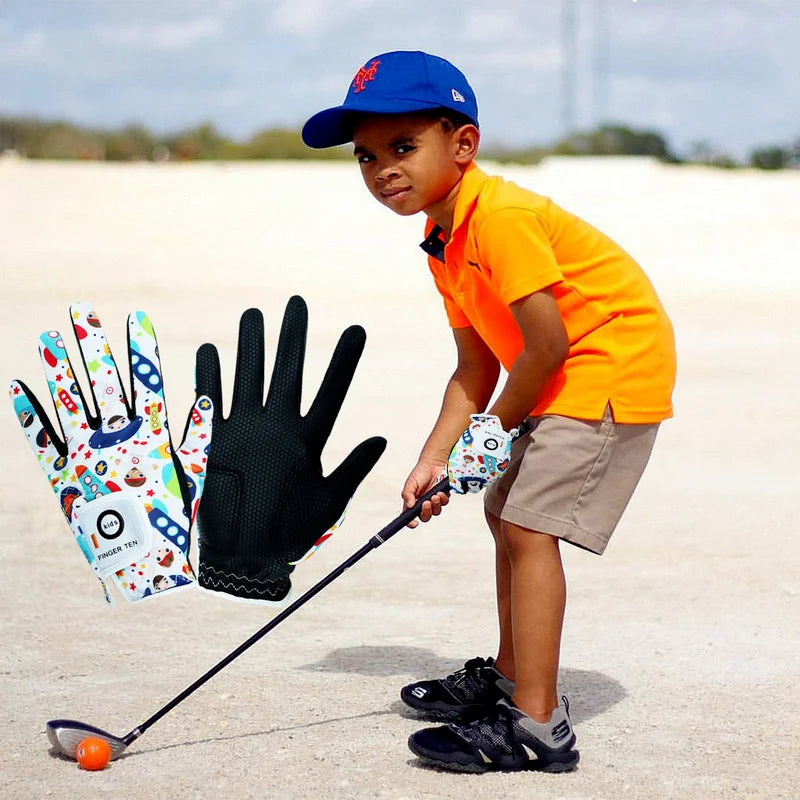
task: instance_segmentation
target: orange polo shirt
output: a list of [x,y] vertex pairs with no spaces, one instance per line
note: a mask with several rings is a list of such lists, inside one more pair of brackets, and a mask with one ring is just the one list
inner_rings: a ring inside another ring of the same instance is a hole
[[513,302],[550,286],[570,341],[565,363],[551,377],[530,413],[537,415],[548,413],[593,420],[601,419],[609,402],[616,421],[623,423],[655,423],[671,416],[676,363],[672,326],[649,280],[635,260],[607,236],[546,198],[498,177],[490,177],[472,163],[463,176],[455,208],[452,234],[445,244],[442,230],[428,219],[423,249],[429,254],[428,262],[452,328],[473,326],[508,372],[523,348],[522,335],[509,307]]

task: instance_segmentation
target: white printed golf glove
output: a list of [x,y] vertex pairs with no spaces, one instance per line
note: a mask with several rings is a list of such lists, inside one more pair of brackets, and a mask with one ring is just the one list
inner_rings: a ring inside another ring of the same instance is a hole
[[447,473],[452,491],[458,494],[476,493],[500,477],[509,465],[512,439],[512,434],[504,431],[496,415],[471,415],[472,421],[453,447],[448,459]]
[[53,425],[34,394],[19,380],[11,382],[10,393],[16,414],[83,553],[102,584],[107,603],[112,603],[106,580],[110,578],[127,601],[131,602],[195,581],[188,559],[191,526],[201,497],[211,431],[212,405],[208,397],[199,397],[192,408],[182,444],[174,452],[170,440],[156,337],[147,315],[136,311],[128,317],[128,351],[132,388],[127,399],[99,318],[89,303],[79,303],[70,307],[72,323],[92,389],[84,396],[58,330],[41,334],[39,349],[61,431]]

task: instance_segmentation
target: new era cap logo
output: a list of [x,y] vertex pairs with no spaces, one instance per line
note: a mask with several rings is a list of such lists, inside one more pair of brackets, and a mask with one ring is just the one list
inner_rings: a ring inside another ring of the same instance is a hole
[[457,102],[465,103],[466,101],[463,95],[456,89],[451,90],[453,100]]
[[359,93],[364,90],[366,82],[374,80],[376,75],[377,69],[381,62],[377,59],[372,61],[368,67],[360,67],[353,80],[353,84],[355,93]]

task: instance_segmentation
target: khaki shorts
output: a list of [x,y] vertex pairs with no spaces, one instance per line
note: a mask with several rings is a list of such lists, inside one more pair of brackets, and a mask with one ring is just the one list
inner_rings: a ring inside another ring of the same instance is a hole
[[528,529],[552,535],[598,554],[602,554],[628,503],[649,459],[659,424],[616,424],[609,407],[602,421],[581,420],[557,415],[530,416],[531,430],[514,443],[509,467],[503,477],[488,488],[485,495],[485,509],[496,517]]

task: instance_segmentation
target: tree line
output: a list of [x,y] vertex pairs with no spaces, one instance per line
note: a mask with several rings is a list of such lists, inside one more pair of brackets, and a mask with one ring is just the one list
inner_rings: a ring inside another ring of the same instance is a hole
[[[158,135],[139,125],[129,125],[113,130],[82,127],[66,121],[15,117],[0,117],[0,153],[14,153],[27,158],[46,159],[76,159],[114,161],[168,161],[278,159],[340,159],[353,157],[348,146],[323,150],[311,150],[303,144],[299,130],[279,127],[260,130],[245,140],[236,141],[220,133],[213,124],[207,123],[172,134]],[[484,157],[505,162],[535,164],[547,155],[638,155],[651,156],[668,163],[701,163],[722,168],[747,166],[771,170],[800,167],[800,138],[793,142],[769,144],[752,150],[743,163],[703,142],[693,143],[688,156],[678,157],[661,134],[652,130],[639,130],[621,125],[604,124],[588,131],[575,132],[558,140],[548,147],[508,148],[487,146],[481,149]]]

